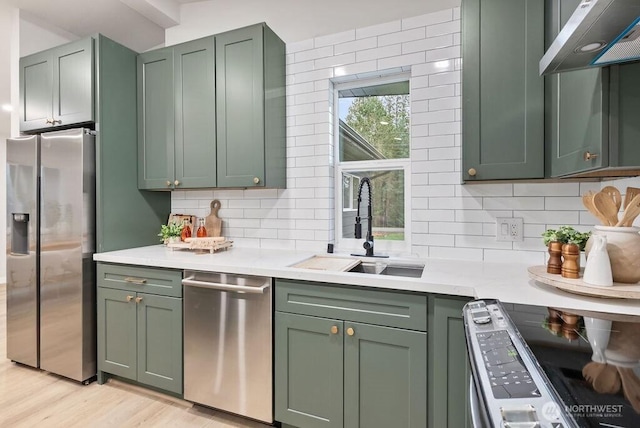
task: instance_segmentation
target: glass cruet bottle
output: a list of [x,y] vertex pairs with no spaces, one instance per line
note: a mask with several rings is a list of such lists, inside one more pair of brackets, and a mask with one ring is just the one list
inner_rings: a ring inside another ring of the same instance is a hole
[[199,218],[198,223],[199,221],[198,226],[196,234],[197,237],[207,237],[207,232],[205,226],[205,219],[203,218]]
[[188,219],[183,220],[183,228],[181,234],[181,240],[184,241],[192,236],[191,232],[190,223]]

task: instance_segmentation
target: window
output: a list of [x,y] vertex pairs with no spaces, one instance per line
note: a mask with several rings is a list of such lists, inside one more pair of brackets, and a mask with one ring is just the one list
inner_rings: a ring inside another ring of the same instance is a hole
[[[409,252],[408,226],[410,213],[408,201],[410,154],[410,102],[408,77],[403,75],[365,83],[359,81],[336,85],[336,121],[337,125],[336,166],[336,204],[337,208],[336,223],[336,238],[340,247],[354,250],[361,247],[363,240],[355,240],[355,221],[358,210],[358,193],[363,177],[369,177],[372,187],[372,228],[376,252]],[[367,186],[363,187],[361,198],[360,215],[364,238],[368,226],[367,221],[369,199]]]

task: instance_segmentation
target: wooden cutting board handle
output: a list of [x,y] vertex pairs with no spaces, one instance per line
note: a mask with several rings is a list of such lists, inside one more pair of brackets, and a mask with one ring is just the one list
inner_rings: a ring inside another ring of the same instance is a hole
[[207,235],[210,237],[218,237],[222,236],[222,220],[218,217],[218,213],[221,207],[221,204],[219,200],[215,199],[210,203],[211,211],[210,215],[205,217],[205,227],[207,230]]

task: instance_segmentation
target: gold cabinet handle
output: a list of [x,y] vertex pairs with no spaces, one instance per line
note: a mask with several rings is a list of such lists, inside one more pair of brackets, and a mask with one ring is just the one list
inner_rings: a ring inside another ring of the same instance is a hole
[[129,302],[133,299],[133,296],[129,295],[128,294],[126,298],[128,303]]
[[473,176],[472,177],[476,175],[477,173],[476,169],[474,168],[470,168],[468,171],[469,176]]
[[167,180],[166,183],[167,187],[170,187],[172,183],[170,182],[172,181]]
[[144,284],[148,281],[146,279],[142,278],[129,277],[125,277],[124,280],[125,282],[137,284],[142,285],[140,284]]
[[255,184],[259,184],[260,182],[260,178],[256,177],[253,178],[253,183]]
[[180,185],[180,181],[179,180],[175,180],[174,183],[175,186],[179,186]]
[[142,297],[136,297],[135,300],[136,303],[140,303],[143,299]]
[[335,326],[332,326],[330,331],[331,331],[332,334],[337,334],[338,332],[338,327],[334,325]]
[[347,331],[347,335],[352,336],[356,333],[355,332],[353,328],[349,327],[348,329],[347,327],[346,333]]
[[60,124],[63,122],[60,120],[52,119],[52,122],[50,123],[54,124],[58,123]]
[[584,153],[584,160],[586,161],[590,161],[597,158],[599,155],[588,151]]
[[49,118],[46,119],[46,124],[53,124],[54,122],[54,120]]

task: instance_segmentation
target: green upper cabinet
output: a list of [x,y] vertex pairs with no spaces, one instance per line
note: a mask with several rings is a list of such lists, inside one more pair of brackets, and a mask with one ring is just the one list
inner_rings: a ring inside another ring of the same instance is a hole
[[275,187],[282,188],[286,187],[285,176],[285,44],[265,24],[248,27],[216,35],[216,83],[217,169],[218,187]]
[[165,189],[215,187],[216,183],[215,100],[214,77],[214,37],[207,37],[171,47],[143,53],[138,56],[138,186],[142,189]]
[[167,48],[140,54],[137,59],[138,100],[138,186],[142,189],[151,189],[172,188],[175,179],[174,166],[174,113],[172,84],[173,74],[173,56],[172,49]]
[[[547,176],[556,177],[600,168],[608,165],[609,133],[609,68],[595,68],[554,74],[546,77],[545,88],[545,111],[546,117],[545,126],[547,149]],[[546,0],[546,46],[550,45],[578,5],[581,0]]]
[[463,135],[462,150],[463,169],[462,176],[465,181],[503,179],[531,179],[544,177],[544,79],[538,75],[538,63],[544,52],[544,0],[462,0],[462,52],[464,64],[462,74]]
[[640,74],[640,62],[610,66],[611,87],[610,110],[610,133],[611,139],[609,155],[609,167],[636,168],[635,176],[640,165],[640,128],[638,121],[640,110],[640,83],[637,78]]
[[209,37],[173,47],[174,68],[175,114],[175,180],[174,185],[179,188],[213,187],[216,183],[216,156],[214,62],[214,37]]
[[20,59],[20,131],[44,130],[53,127],[71,125],[94,121],[94,39],[90,37],[25,57]]

